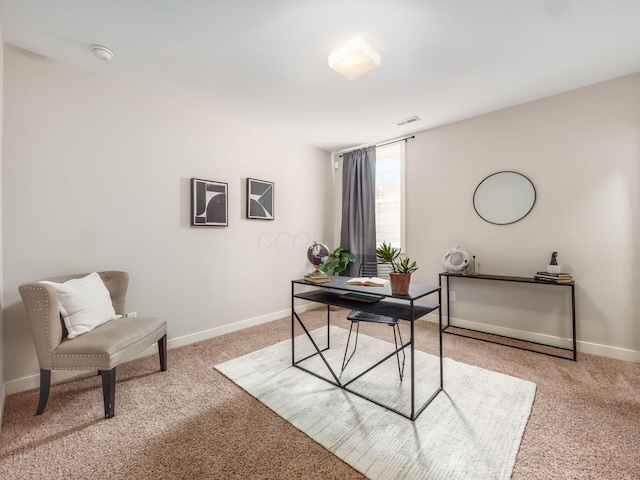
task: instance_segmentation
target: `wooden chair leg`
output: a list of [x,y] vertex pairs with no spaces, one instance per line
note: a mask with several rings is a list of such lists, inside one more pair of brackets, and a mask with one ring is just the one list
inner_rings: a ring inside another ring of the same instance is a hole
[[35,416],[42,414],[45,408],[47,403],[50,390],[51,376],[51,370],[40,369],[40,381],[39,402]]
[[112,418],[115,414],[115,394],[116,372],[116,366],[110,370],[101,370],[103,393],[104,404],[105,418]]
[[160,371],[167,371],[167,335],[164,335],[158,342],[159,357],[160,363]]

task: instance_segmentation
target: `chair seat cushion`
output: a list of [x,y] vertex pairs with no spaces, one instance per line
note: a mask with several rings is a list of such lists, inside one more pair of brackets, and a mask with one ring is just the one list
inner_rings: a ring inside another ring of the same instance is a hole
[[65,339],[51,355],[51,369],[87,369],[110,370],[119,364],[130,359],[150,347],[167,333],[166,321],[151,317],[136,317],[132,318],[122,318],[111,320],[78,337],[71,339]]
[[386,324],[390,325],[394,325],[398,323],[399,319],[387,316],[366,312],[356,310],[352,310],[347,317],[348,320],[355,321],[361,321],[365,322]]

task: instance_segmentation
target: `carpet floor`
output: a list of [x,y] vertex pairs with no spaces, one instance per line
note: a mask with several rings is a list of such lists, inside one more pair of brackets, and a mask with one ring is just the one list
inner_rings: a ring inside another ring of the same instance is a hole
[[[169,351],[169,371],[159,372],[157,356],[146,357],[117,367],[116,417],[104,421],[100,378],[94,374],[72,382],[53,385],[45,414],[34,417],[39,392],[35,390],[7,396],[0,439],[0,479],[140,479],[151,478],[220,479],[262,479],[283,478],[364,479],[362,475],[215,370],[213,366],[290,338],[290,318],[286,318]],[[583,354],[574,362],[444,334],[444,355],[457,361],[533,382],[537,387],[534,404],[524,432],[511,479],[640,479],[638,448],[640,444],[640,365]],[[428,353],[437,354],[437,325],[417,321],[417,348]],[[387,326],[368,325],[365,334],[388,341],[390,333]],[[325,319],[324,311],[305,312],[305,322],[319,328]],[[347,329],[346,311],[332,312],[332,324]]]

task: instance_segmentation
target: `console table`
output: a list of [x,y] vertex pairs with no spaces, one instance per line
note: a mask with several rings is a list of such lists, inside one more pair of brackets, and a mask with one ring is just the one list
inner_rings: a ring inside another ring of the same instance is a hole
[[[444,272],[439,274],[439,284],[442,288],[442,282],[443,276],[446,280],[447,318],[446,326],[442,330],[446,333],[502,345],[543,354],[559,358],[576,361],[577,357],[576,323],[575,304],[575,282],[565,283],[549,283],[536,280],[530,277],[520,277],[478,274],[463,274]],[[554,288],[565,287],[570,290],[571,302],[572,342],[572,347],[571,349],[518,339],[513,337],[509,337],[451,325],[450,318],[449,278],[474,280],[476,281],[485,280],[503,282],[508,282],[543,285]],[[571,357],[568,357],[551,353],[513,345],[493,340],[478,338],[468,334],[447,331],[451,328],[485,334],[500,338],[516,340],[531,344],[535,344],[560,350],[566,351],[571,353]],[[439,311],[441,326],[442,324],[442,310]]]
[[[416,395],[415,360],[415,342],[414,321],[441,307],[441,287],[424,285],[411,284],[408,295],[392,295],[389,285],[382,287],[373,287],[345,285],[349,277],[333,276],[331,283],[317,284],[300,279],[292,281],[291,292],[291,301],[292,365],[333,385],[385,408],[411,420],[415,420],[420,414],[443,389],[442,320],[440,316],[439,341],[440,385],[422,405],[417,405]],[[330,349],[330,306],[335,306],[394,317],[410,323],[410,339],[385,357],[347,381],[341,381],[338,366],[338,375],[327,360],[324,353]],[[409,415],[392,406],[371,398],[359,392],[353,387],[352,383],[407,347],[410,351],[411,366],[410,370],[411,394]],[[322,349],[313,338],[304,322],[295,310],[295,299],[310,301],[327,305],[327,343]],[[295,339],[295,329],[296,321],[313,346],[312,353],[304,358],[296,360]],[[324,377],[302,365],[304,361],[316,356],[320,357],[330,374],[331,378]],[[347,293],[375,295],[383,298],[373,303],[367,303],[340,297]],[[423,298],[434,294],[438,294],[438,304],[426,303]],[[316,288],[312,290],[305,288],[302,292],[300,286]]]

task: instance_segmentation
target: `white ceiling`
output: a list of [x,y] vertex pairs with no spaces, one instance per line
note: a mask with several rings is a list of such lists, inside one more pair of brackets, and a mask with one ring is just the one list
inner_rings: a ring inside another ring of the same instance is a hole
[[[0,23],[5,42],[122,82],[177,97],[228,117],[287,133],[304,142],[333,152],[351,146],[388,139],[640,71],[640,0],[107,0],[0,0]],[[380,67],[351,82],[328,67],[327,56],[355,35],[360,35],[382,55]],[[114,50],[115,59],[107,64],[94,57],[88,47],[95,42]],[[395,122],[416,115],[422,120],[401,128]]]

